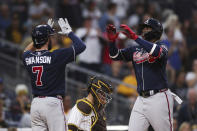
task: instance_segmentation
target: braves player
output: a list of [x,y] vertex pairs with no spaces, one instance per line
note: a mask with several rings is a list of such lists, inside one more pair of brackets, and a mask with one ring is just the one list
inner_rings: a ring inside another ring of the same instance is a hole
[[77,55],[84,51],[86,47],[82,41],[73,33],[71,28],[67,20],[60,18],[58,22],[61,29],[61,33],[66,35],[74,42],[70,48],[66,48],[58,49],[52,52],[49,51],[51,44],[53,38],[52,37],[55,33],[50,25],[53,26],[53,21],[49,19],[49,25],[44,25],[39,25],[34,28],[32,32],[32,37],[33,43],[27,46],[24,52],[23,57],[23,61],[24,65],[28,72],[31,78],[32,92],[33,96],[33,100],[31,106],[31,113],[32,131],[66,131],[66,126],[63,107],[62,101],[62,97],[64,97],[65,91],[65,68],[67,64],[75,60],[76,55]]
[[106,131],[106,120],[105,113],[104,108],[105,110],[105,105],[110,102],[111,98],[110,94],[112,93],[113,89],[109,84],[100,77],[92,77],[89,85],[88,86],[88,95],[86,98],[80,99],[76,102],[75,106],[72,108],[68,122],[68,127],[69,131]]
[[138,45],[123,49],[117,49],[115,45],[115,41],[118,35],[116,32],[116,28],[112,25],[107,25],[107,35],[110,42],[110,56],[113,60],[117,60],[132,61],[135,71],[137,82],[137,90],[139,95],[135,103],[131,113],[129,124],[129,131],[147,131],[150,124],[154,129],[156,131],[173,131],[172,127],[173,105],[174,101],[171,92],[168,88],[166,73],[166,67],[168,52],[167,48],[162,44],[159,40],[162,34],[163,30],[162,24],[156,19],[150,18],[141,25],[141,34],[142,38],[135,34],[128,26],[123,24],[120,26],[121,32],[125,34],[129,38],[135,41]]

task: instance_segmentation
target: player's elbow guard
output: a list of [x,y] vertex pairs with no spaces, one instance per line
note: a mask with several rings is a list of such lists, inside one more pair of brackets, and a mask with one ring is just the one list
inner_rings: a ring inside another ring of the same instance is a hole
[[159,46],[157,46],[154,51],[151,55],[156,58],[167,57],[168,55],[168,51],[167,47],[166,47],[163,45]]

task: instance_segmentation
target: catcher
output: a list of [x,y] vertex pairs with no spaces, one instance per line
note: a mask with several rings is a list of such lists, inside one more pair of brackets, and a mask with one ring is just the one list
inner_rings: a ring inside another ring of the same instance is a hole
[[92,77],[88,86],[88,96],[85,98],[77,100],[77,101],[74,107],[72,108],[68,122],[68,127],[69,131],[106,131],[106,121],[105,112],[104,110],[107,103],[109,103],[112,98],[111,98],[110,94],[112,93],[113,89],[111,86],[100,77]]

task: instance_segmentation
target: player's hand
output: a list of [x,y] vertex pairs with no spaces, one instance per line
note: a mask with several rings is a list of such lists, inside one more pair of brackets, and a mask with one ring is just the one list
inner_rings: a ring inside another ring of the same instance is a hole
[[65,21],[63,18],[59,18],[58,23],[61,29],[61,31],[57,33],[65,35],[68,35],[71,31],[72,33],[72,29],[69,24],[67,19],[65,17]]
[[120,26],[121,31],[119,32],[121,32],[127,36],[129,38],[130,38],[134,40],[135,40],[139,37],[135,34],[136,33],[131,30],[133,29],[130,29],[127,25],[123,24],[122,24]]
[[51,28],[53,28],[54,22],[52,18],[50,18],[47,23]]
[[106,29],[107,33],[107,37],[110,42],[115,42],[115,41],[117,38],[119,34],[120,33],[116,33],[116,27],[114,25],[110,24],[108,25],[107,25]]

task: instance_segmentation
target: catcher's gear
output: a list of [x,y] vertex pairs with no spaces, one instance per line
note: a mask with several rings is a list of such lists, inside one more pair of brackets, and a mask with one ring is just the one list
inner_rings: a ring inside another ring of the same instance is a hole
[[38,49],[42,47],[42,46],[46,44],[49,38],[49,36],[54,35],[55,33],[53,29],[48,25],[39,25],[35,27],[32,32],[32,38],[34,47]]
[[65,17],[65,21],[63,18],[59,18],[58,23],[61,29],[61,31],[57,33],[64,35],[68,35],[71,31],[72,33],[72,29],[69,24],[67,19]]
[[107,37],[110,42],[115,42],[115,41],[117,38],[119,34],[120,33],[116,33],[116,27],[114,25],[110,24],[108,25],[107,25],[106,29],[107,33]]
[[76,104],[75,104],[70,113],[68,121],[68,129],[72,131],[106,131],[106,118],[104,109],[99,111],[95,109],[95,103],[89,103],[91,102],[87,100],[89,99],[84,98],[82,99],[77,100]]
[[102,96],[106,102],[106,104],[110,102],[111,98],[112,99],[110,95],[113,91],[113,89],[111,85],[107,83],[104,79],[98,76],[93,76],[95,77],[91,77],[90,80],[88,88],[88,93],[91,93],[93,95],[94,99],[94,103],[96,110],[98,110],[102,109],[105,105],[103,105],[100,99],[101,99]]
[[131,30],[133,29],[130,29],[127,25],[123,24],[120,25],[121,32],[127,36],[127,37],[132,39],[135,40],[139,37],[135,34],[136,33]]
[[153,18],[149,18],[149,19],[144,22],[144,23],[139,26],[139,34],[142,34],[142,30],[146,27],[148,27],[152,28],[152,31],[150,31],[144,34],[144,36],[145,40],[150,41],[154,39],[157,40],[159,40],[163,32],[163,27],[161,23],[157,20]]

